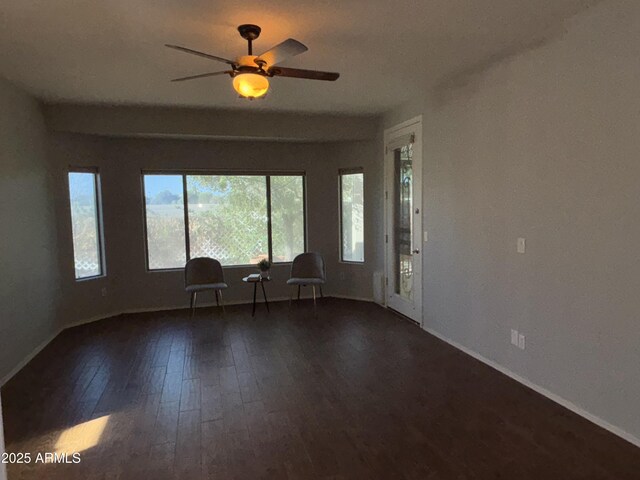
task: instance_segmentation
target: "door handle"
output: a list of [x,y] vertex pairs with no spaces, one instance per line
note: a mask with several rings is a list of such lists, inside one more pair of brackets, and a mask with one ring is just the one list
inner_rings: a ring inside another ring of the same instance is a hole
[[418,249],[416,249],[411,252],[414,254],[419,254],[420,252],[420,250]]

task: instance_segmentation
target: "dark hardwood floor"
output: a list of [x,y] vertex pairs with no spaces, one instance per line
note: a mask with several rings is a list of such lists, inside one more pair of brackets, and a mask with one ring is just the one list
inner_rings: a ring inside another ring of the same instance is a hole
[[224,317],[215,309],[201,309],[192,320],[186,311],[126,315],[64,331],[2,389],[7,447],[9,452],[81,452],[81,464],[34,463],[8,466],[9,479],[260,479],[564,479],[640,479],[640,450],[420,330],[414,325],[373,304],[325,298],[319,305],[316,319],[308,301],[289,309],[288,303],[274,303],[268,315],[260,306],[254,319],[249,305],[228,307]]

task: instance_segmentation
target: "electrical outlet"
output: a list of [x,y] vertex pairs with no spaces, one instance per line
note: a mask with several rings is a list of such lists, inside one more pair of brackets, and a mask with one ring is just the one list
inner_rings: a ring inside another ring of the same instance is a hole
[[518,331],[513,329],[511,329],[511,344],[515,345],[516,347],[518,344]]
[[101,292],[102,297],[106,297],[107,295],[107,287],[102,287]]
[[518,337],[518,347],[522,350],[526,349],[525,348],[525,335],[521,334],[519,334]]
[[526,243],[525,238],[521,238],[521,237],[517,239],[517,253],[524,254],[526,250]]

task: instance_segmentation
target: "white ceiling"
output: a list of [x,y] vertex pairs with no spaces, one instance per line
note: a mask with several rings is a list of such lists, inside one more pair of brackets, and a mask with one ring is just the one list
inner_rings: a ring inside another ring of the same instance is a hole
[[[404,103],[455,72],[469,68],[562,27],[564,20],[583,8],[590,0],[274,0],[270,1],[187,0],[0,0],[0,74],[44,100],[55,102],[112,103],[285,110],[379,113]],[[239,23],[258,23],[264,31],[253,47],[258,53],[291,36],[305,43],[310,51],[282,64],[286,66],[341,72],[341,78],[336,83],[282,78],[274,78],[269,96],[253,103],[236,97],[227,76],[170,84],[171,78],[225,69],[226,65],[164,48],[163,43],[175,43],[229,58],[245,53],[246,43],[235,30]]]

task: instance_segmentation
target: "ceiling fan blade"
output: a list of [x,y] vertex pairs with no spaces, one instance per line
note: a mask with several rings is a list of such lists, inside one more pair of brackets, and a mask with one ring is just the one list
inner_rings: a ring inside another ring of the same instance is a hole
[[338,79],[340,75],[339,73],[300,69],[280,67],[269,68],[269,73],[275,76],[319,80],[330,81],[334,81]]
[[230,60],[219,57],[202,52],[194,50],[184,47],[176,45],[169,44],[165,44],[166,47],[206,58],[217,61],[229,64],[230,66],[235,64]]
[[216,76],[226,74],[230,74],[234,72],[232,71],[218,71],[220,72],[215,72],[207,73],[196,75],[172,79],[171,82],[179,82],[184,81],[201,78]]
[[308,49],[305,45],[294,39],[290,38],[273,47],[269,50],[256,58],[256,63],[260,61],[265,62],[269,66],[275,65],[291,57],[298,55],[307,51]]

